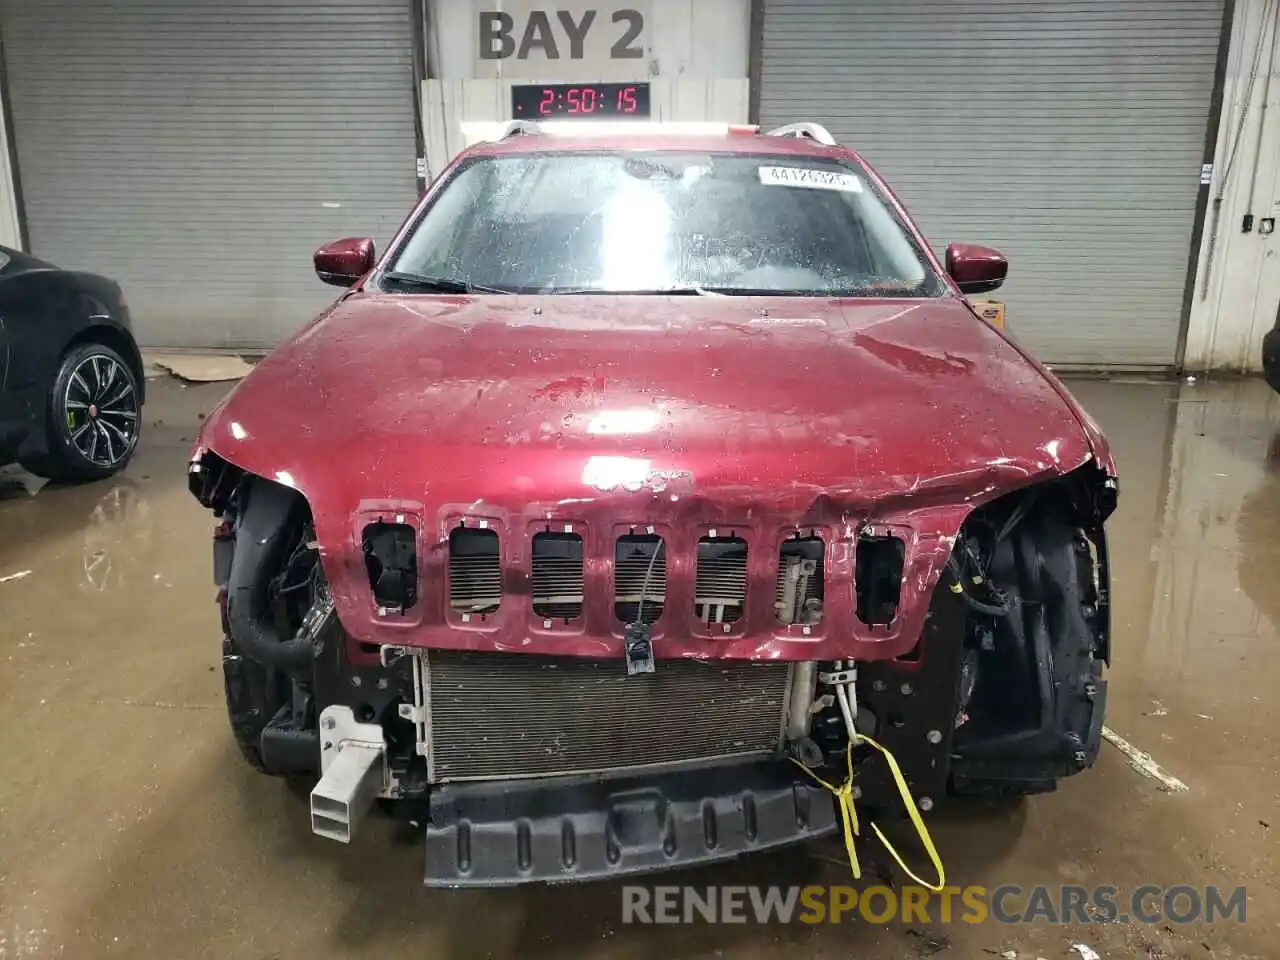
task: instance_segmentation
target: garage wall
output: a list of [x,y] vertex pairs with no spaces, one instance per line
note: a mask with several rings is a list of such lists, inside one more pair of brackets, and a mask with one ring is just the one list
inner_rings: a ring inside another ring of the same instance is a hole
[[953,241],[989,243],[1009,256],[1011,279],[1003,293],[1013,334],[1042,359],[1059,365],[1165,367],[1175,363],[1202,158],[1222,22],[1222,0],[1062,0],[1053,4],[1017,0],[765,0],[759,112],[764,125],[809,118],[826,124],[839,139],[859,150],[891,183],[938,249]]
[[[510,89],[513,83],[646,81],[650,83],[652,120],[747,122],[749,111],[750,0],[562,0],[554,4],[539,0],[429,0],[426,41],[429,78],[423,85],[423,126],[426,136],[428,173],[434,177],[465,144],[461,124],[510,120]],[[506,49],[488,39],[481,19],[500,11],[510,18],[512,43]],[[583,33],[576,44],[564,27],[565,16]],[[631,24],[639,26],[634,35],[627,35]]]
[[[1266,0],[1235,0],[1234,24],[1227,64],[1221,123],[1214,155],[1213,198],[1199,252],[1197,276],[1186,346],[1187,370],[1258,371],[1261,367],[1261,339],[1280,314],[1280,234],[1262,232],[1264,218],[1280,219],[1280,43],[1276,29],[1280,23],[1280,3],[1267,8]],[[1243,231],[1243,217],[1252,212],[1256,224],[1249,233]]]
[[144,344],[174,346],[271,346],[288,336],[335,295],[312,274],[311,255],[318,243],[349,234],[389,239],[416,198],[411,16],[409,0],[39,0],[5,0],[0,11],[15,137],[31,251],[60,264],[106,273],[124,285]]
[[[626,81],[656,77],[746,77],[750,26],[750,0],[503,0],[428,0],[428,14],[433,34],[427,38],[430,76],[448,79],[496,79],[521,77],[537,81]],[[511,18],[514,48],[509,56],[486,56],[480,16],[500,11]],[[580,28],[591,17],[581,42],[574,46],[563,25],[565,15]],[[538,41],[521,50],[532,17],[546,17],[547,36],[536,23],[529,39]],[[643,49],[642,57],[615,56],[613,48],[627,37],[626,47]],[[627,38],[634,22],[641,29]]]
[[[424,129],[429,131],[427,150],[429,170],[437,174],[468,143],[463,125],[511,120],[511,86],[524,80],[484,80],[437,80],[424,83]],[[749,81],[744,77],[736,79],[663,78],[650,80],[651,119],[657,121],[721,121],[731,123],[746,123],[749,115]]]

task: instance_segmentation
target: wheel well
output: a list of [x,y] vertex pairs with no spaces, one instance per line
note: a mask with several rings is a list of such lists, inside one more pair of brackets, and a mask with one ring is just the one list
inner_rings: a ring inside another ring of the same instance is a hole
[[82,344],[93,343],[109,347],[121,356],[129,365],[138,383],[140,402],[145,402],[146,384],[141,355],[132,337],[122,329],[106,323],[100,323],[87,326],[70,339],[64,348],[63,354]]

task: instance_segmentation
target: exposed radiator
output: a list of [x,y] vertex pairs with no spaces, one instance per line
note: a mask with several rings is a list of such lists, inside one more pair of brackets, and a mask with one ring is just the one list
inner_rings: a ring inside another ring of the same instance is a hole
[[747,590],[747,546],[745,541],[734,537],[704,538],[698,542],[695,594],[695,608],[698,618],[707,623],[731,623],[741,618]]
[[450,535],[449,581],[451,607],[462,612],[482,614],[497,610],[502,600],[502,573],[498,535],[490,530],[457,528]]
[[547,532],[535,535],[532,544],[532,603],[535,614],[540,617],[561,619],[568,621],[581,616],[584,602],[584,567],[582,538],[576,534]]
[[615,615],[620,622],[629,623],[639,616],[645,623],[652,624],[659,619],[665,606],[667,578],[667,567],[665,545],[657,535],[632,535],[618,537],[615,548]]
[[779,748],[789,683],[789,664],[680,660],[659,661],[654,674],[627,677],[622,661],[507,654],[431,651],[427,656],[425,675],[430,778],[435,782],[612,771],[655,765],[696,763],[726,757],[767,754]]

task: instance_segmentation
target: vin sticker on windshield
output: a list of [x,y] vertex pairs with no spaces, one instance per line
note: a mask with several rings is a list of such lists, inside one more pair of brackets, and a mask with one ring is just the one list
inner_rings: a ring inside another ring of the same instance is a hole
[[767,185],[784,186],[858,193],[862,192],[862,184],[859,178],[854,174],[822,169],[791,167],[762,166],[758,168],[760,183]]

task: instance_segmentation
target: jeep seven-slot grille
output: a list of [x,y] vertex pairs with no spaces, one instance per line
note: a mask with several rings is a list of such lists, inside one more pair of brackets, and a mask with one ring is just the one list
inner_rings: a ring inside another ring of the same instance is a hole
[[[534,614],[545,619],[570,621],[582,617],[585,599],[585,543],[579,534],[548,529],[533,536],[530,576]],[[651,625],[661,619],[667,601],[667,548],[659,535],[631,533],[616,538],[614,551],[614,608],[617,621],[630,624],[638,618]],[[503,577],[499,535],[486,527],[458,526],[449,535],[449,605],[457,613],[482,616],[497,611],[502,603]],[[695,615],[706,624],[732,624],[744,615],[748,582],[748,542],[732,534],[728,536],[704,536],[698,540],[693,603]],[[795,536],[784,541],[778,552],[774,606],[778,623],[808,625],[820,623],[823,614],[826,542],[818,535]]]
[[629,677],[620,660],[431,650],[427,656],[426,684],[429,712],[430,776],[433,781],[522,777],[625,770],[659,764],[699,764],[725,757],[768,754],[778,749],[789,678],[789,665],[775,662],[660,660],[654,673]]
[[581,536],[571,533],[548,532],[535,534],[532,543],[531,576],[532,580],[532,601],[534,612],[539,617],[569,621],[581,616],[584,602],[584,581],[583,542]]
[[[618,538],[615,550],[615,616],[623,623],[634,623],[638,617],[648,624],[656,623],[663,611],[666,597],[667,571],[665,544],[660,536],[650,534],[629,534]],[[643,591],[643,610],[640,605]]]
[[498,534],[491,530],[460,527],[451,532],[449,539],[449,601],[452,609],[465,614],[487,614],[498,610],[502,597],[502,573]]
[[695,611],[698,618],[706,623],[733,623],[742,616],[746,596],[747,574],[747,545],[745,540],[731,536],[727,537],[704,537],[699,540],[698,547],[695,595]]

